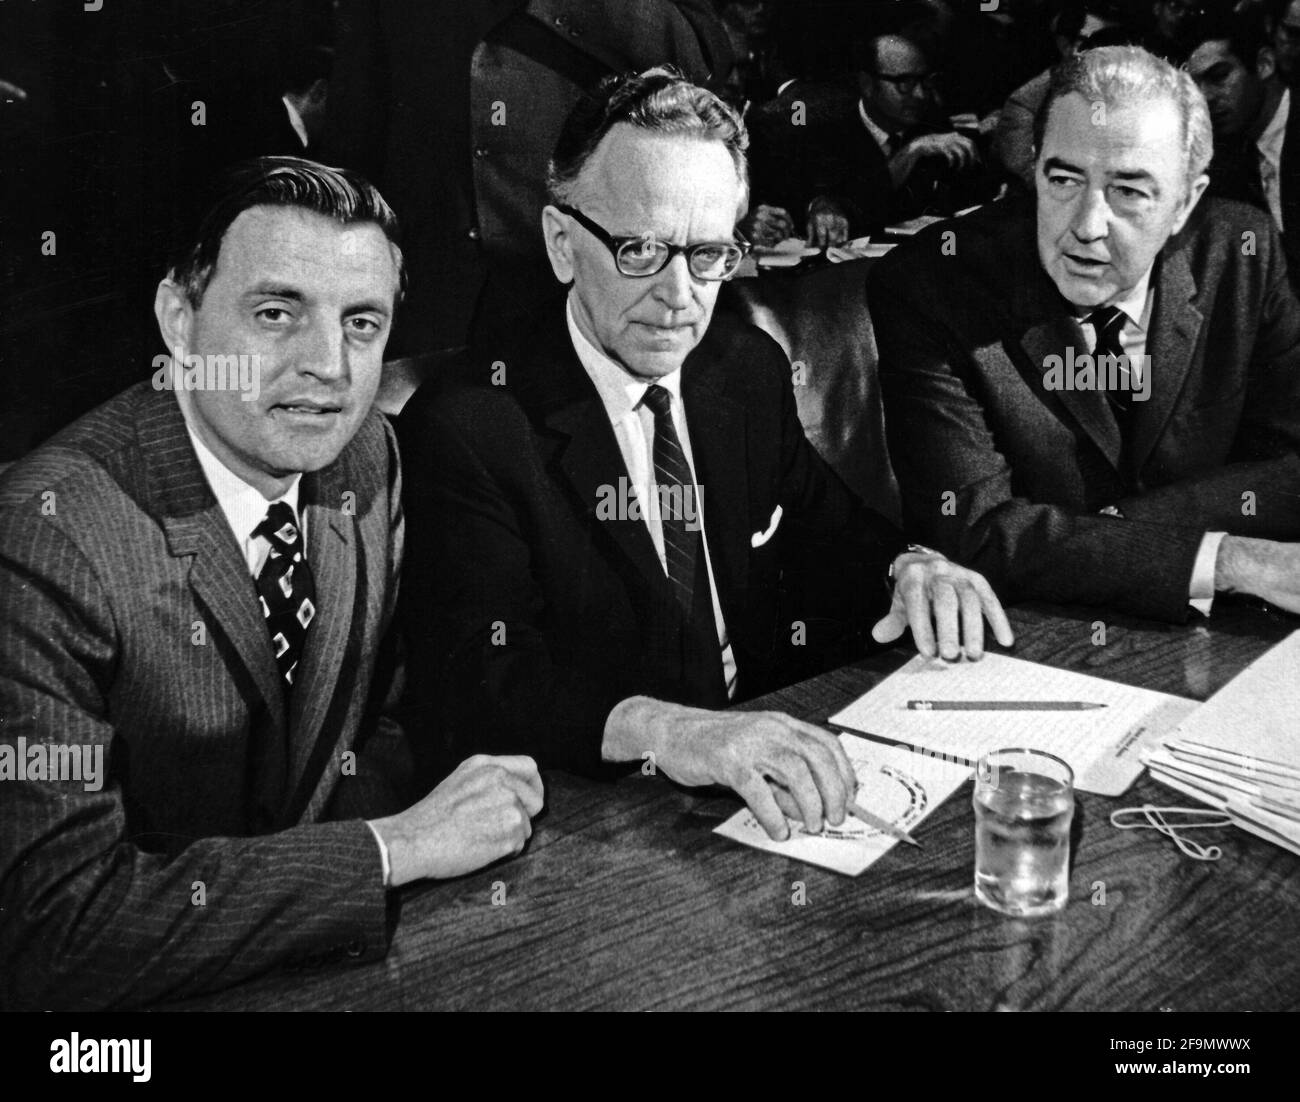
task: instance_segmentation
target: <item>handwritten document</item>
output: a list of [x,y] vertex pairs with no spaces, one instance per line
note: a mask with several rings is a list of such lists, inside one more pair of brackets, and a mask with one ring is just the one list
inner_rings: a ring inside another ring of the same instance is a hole
[[[909,833],[972,774],[970,769],[933,756],[879,744],[850,735],[840,735],[840,740],[860,782],[856,801],[867,811]],[[715,829],[715,833],[757,848],[856,877],[900,841],[851,817],[838,827],[825,826],[819,834],[810,833],[797,821],[791,821],[791,837],[785,842],[772,841],[748,810],[742,810]]]
[[[1074,769],[1076,789],[1112,796],[1121,794],[1143,770],[1140,749],[1154,743],[1198,706],[1195,701],[991,653],[978,662],[947,662],[918,656],[845,709],[830,718],[830,723],[893,743],[924,748],[973,765],[984,753],[1003,748],[1037,748],[1062,758]],[[1105,708],[1082,711],[914,711],[907,708],[908,700],[1086,701],[1107,704]]]

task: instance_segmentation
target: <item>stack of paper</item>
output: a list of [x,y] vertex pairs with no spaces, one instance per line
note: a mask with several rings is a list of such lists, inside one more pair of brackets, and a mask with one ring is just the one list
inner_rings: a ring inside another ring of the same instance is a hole
[[1143,756],[1155,778],[1177,790],[1227,812],[1239,826],[1300,855],[1300,632],[1295,633],[1260,657]]

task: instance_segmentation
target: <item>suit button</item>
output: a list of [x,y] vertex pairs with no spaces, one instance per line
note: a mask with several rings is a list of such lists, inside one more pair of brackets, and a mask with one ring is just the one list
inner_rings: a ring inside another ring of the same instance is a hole
[[346,950],[348,956],[352,958],[357,958],[363,955],[365,948],[364,943],[358,939],[354,939],[348,943]]
[[470,228],[467,232],[467,237],[473,241],[477,241],[480,239],[481,235],[479,228],[475,226]]
[[478,147],[474,149],[474,157],[480,159],[488,157],[490,151],[484,147]]

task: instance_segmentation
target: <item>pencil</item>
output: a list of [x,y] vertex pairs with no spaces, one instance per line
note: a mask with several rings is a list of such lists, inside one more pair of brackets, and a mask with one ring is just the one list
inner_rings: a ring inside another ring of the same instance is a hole
[[1077,711],[1105,708],[1107,704],[1081,701],[1034,701],[1030,700],[1010,701],[984,700],[908,700],[907,705],[908,710],[935,711]]
[[919,848],[919,843],[909,834],[901,828],[878,817],[867,811],[851,799],[847,806],[847,811],[864,823],[897,839],[911,844]]

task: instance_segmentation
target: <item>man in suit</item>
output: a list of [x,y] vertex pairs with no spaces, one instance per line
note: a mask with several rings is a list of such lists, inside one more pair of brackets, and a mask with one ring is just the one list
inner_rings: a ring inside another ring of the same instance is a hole
[[979,167],[980,154],[973,136],[957,132],[945,117],[935,93],[935,74],[920,41],[904,34],[880,34],[867,40],[858,58],[857,95],[836,95],[834,89],[794,83],[762,111],[756,122],[756,198],[802,222],[807,240],[816,246],[837,245],[852,236],[878,232],[887,225],[926,213],[950,213],[990,196],[993,182]]
[[385,192],[402,221],[414,288],[395,335],[393,352],[406,357],[475,343],[488,356],[508,350],[522,320],[553,287],[535,228],[543,206],[546,162],[564,120],[582,90],[607,75],[671,62],[693,79],[723,81],[732,63],[725,33],[710,0],[360,0],[345,0],[339,5],[336,65],[329,87],[326,156],[363,172]]
[[1207,106],[1190,77],[1135,46],[1084,51],[1057,69],[1039,130],[1035,203],[1001,203],[950,226],[937,226],[881,262],[869,276],[869,297],[879,345],[887,430],[907,521],[939,548],[973,562],[1008,598],[1089,602],[1171,621],[1188,617],[1192,602],[1207,611],[1217,591],[1248,593],[1290,609],[1300,608],[1300,549],[1292,542],[1300,534],[1300,315],[1276,233],[1263,213],[1240,203],[1202,199],[1211,147]]
[[400,730],[380,714],[401,688],[397,649],[388,637],[403,549],[399,470],[392,432],[371,406],[402,274],[395,219],[379,193],[359,177],[293,158],[264,158],[232,169],[194,239],[158,287],[154,313],[175,362],[84,417],[4,474],[0,489],[0,1004],[64,1009],[141,1004],[225,986],[271,967],[381,958],[391,938],[395,887],[415,878],[457,875],[522,848],[542,796],[535,765],[526,759],[469,760],[422,800],[407,808],[410,763]]
[[[1293,288],[1300,277],[1300,112],[1291,112],[1291,90],[1283,80],[1277,64],[1277,49],[1268,43],[1266,29],[1251,13],[1207,21],[1199,27],[1186,67],[1207,100],[1214,132],[1215,152],[1208,170],[1211,182],[1206,194],[1247,201],[1267,211],[1281,234]],[[1287,232],[1288,216],[1293,232]]]
[[[910,626],[921,650],[950,658],[981,655],[985,615],[1004,644],[1012,638],[999,604],[982,578],[924,549],[910,550],[894,527],[855,498],[808,444],[796,416],[790,366],[775,343],[755,329],[712,314],[719,287],[744,254],[732,235],[745,201],[744,124],[718,97],[661,69],[610,82],[574,110],[556,147],[542,229],[555,277],[571,286],[566,306],[542,317],[523,356],[497,366],[479,381],[429,383],[413,397],[399,420],[412,551],[402,593],[417,711],[442,732],[454,757],[468,747],[535,753],[542,762],[591,771],[630,761],[687,785],[724,784],[736,789],[773,837],[787,837],[786,812],[811,827],[841,822],[855,779],[838,742],[823,730],[781,714],[717,711],[790,679],[789,653],[818,646],[837,625],[862,637],[876,615],[875,639],[891,641]],[[783,590],[808,577],[838,580],[834,603],[820,610]]]

